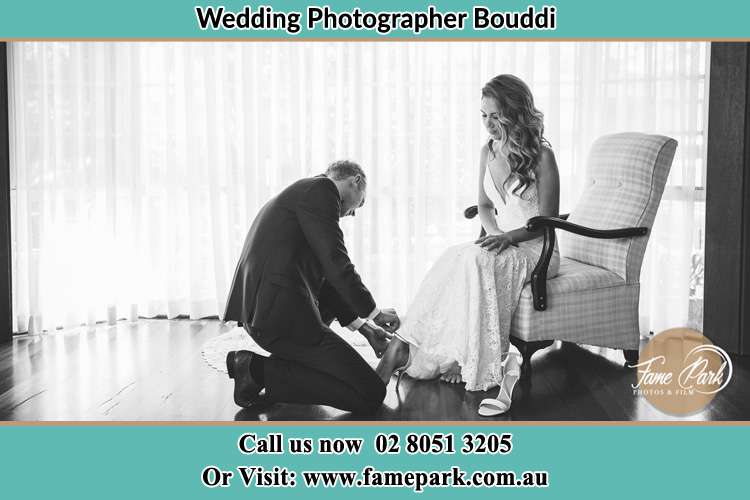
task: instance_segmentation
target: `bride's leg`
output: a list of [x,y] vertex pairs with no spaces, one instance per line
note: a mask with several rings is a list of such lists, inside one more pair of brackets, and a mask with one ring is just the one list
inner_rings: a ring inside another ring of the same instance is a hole
[[375,371],[386,386],[394,372],[394,371],[404,366],[407,362],[409,358],[409,345],[399,339],[394,337],[389,343]]

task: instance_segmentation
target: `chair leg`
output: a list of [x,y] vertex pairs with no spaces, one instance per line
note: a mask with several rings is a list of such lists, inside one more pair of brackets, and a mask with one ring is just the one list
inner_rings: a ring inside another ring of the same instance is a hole
[[625,362],[625,367],[631,367],[638,364],[639,356],[639,350],[631,350],[623,349],[624,356],[626,361]]
[[553,344],[553,340],[533,341],[529,342],[511,337],[510,338],[511,343],[518,349],[522,356],[523,362],[521,369],[521,379],[528,381],[530,381],[532,370],[531,358],[536,351],[548,347]]

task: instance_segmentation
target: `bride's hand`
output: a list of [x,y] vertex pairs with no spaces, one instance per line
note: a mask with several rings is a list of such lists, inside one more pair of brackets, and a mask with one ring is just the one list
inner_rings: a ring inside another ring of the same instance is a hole
[[384,330],[366,323],[359,328],[360,333],[366,338],[373,349],[377,358],[381,358],[387,347],[393,335]]
[[490,251],[495,250],[498,254],[513,244],[511,239],[506,232],[501,234],[493,235],[487,235],[476,240],[475,243],[486,250]]

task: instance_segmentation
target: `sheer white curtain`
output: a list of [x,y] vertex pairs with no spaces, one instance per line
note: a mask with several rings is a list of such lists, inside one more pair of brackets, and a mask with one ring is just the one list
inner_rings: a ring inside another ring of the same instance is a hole
[[579,193],[587,153],[593,140],[601,134],[629,129],[675,136],[680,144],[643,270],[642,322],[644,330],[686,324],[690,257],[696,242],[694,219],[696,186],[702,186],[705,145],[706,44],[702,43],[135,43],[11,43],[11,154],[15,331],[32,331],[155,315],[202,317],[221,314],[239,250],[255,212],[266,200],[296,178],[321,173],[332,159],[351,158],[363,164],[370,178],[367,206],[343,224],[351,256],[380,305],[405,310],[424,273],[446,246],[476,237],[479,223],[462,219],[462,209],[476,202],[478,151],[485,138],[478,115],[479,93],[484,82],[498,73],[515,73],[527,81],[546,117],[547,135],[557,155],[562,177],[561,212],[571,211]]

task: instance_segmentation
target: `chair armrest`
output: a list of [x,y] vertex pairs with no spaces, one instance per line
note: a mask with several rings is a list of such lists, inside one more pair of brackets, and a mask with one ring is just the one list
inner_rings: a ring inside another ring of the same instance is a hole
[[648,234],[648,227],[630,227],[606,230],[590,228],[569,222],[561,217],[536,216],[527,221],[526,228],[529,231],[534,231],[544,227],[550,227],[565,230],[580,235],[600,239],[610,239],[643,236]]
[[527,231],[535,231],[540,229],[544,230],[544,245],[538,261],[532,273],[531,285],[535,310],[542,311],[546,309],[546,284],[548,267],[554,250],[555,234],[555,228],[565,230],[579,235],[601,239],[610,239],[643,236],[650,230],[646,227],[633,227],[605,230],[590,228],[566,221],[568,214],[564,216],[559,217],[537,216],[528,220],[526,226]]
[[[464,217],[468,219],[472,219],[477,216],[478,212],[478,205],[474,205],[469,207],[464,210]],[[562,214],[557,218],[559,219],[566,220],[569,216],[571,214]],[[497,214],[497,209],[496,212]]]
[[467,219],[472,219],[478,215],[478,205],[474,205],[469,207],[464,210],[464,217]]
[[[478,215],[478,205],[473,205],[464,210],[464,217],[467,219],[472,219]],[[479,237],[481,238],[485,236],[486,234],[484,227],[480,227],[480,233]],[[497,210],[495,208],[495,214],[497,214]]]

